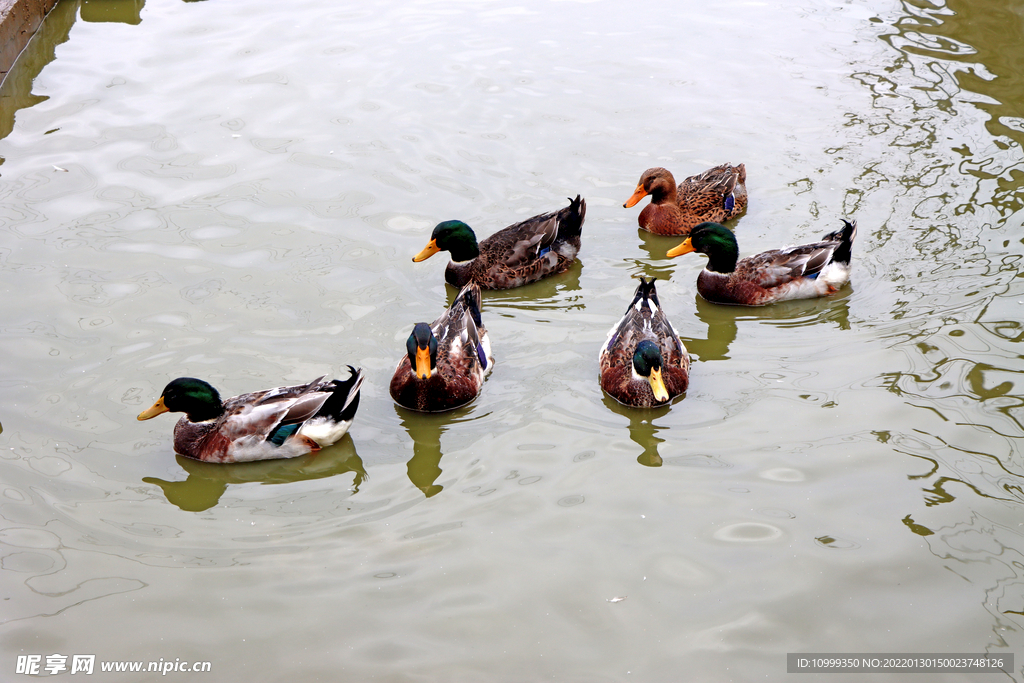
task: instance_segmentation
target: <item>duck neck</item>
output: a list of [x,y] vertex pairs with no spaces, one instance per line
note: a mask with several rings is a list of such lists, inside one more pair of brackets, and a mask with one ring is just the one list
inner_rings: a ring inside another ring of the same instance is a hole
[[478,257],[480,252],[477,244],[474,240],[473,242],[462,242],[452,245],[449,251],[451,260],[457,263],[466,263]]
[[223,415],[225,411],[222,404],[218,403],[214,404],[210,404],[196,405],[189,408],[186,412],[189,421],[194,423],[203,422],[216,419]]
[[709,260],[707,265],[707,269],[713,272],[728,274],[735,271],[738,260],[738,248],[735,243],[731,244],[722,242],[715,245],[715,249],[707,253]]
[[471,229],[466,226],[465,229],[456,232],[446,239],[441,246],[450,253],[450,257],[453,262],[460,263],[466,263],[476,258],[480,253],[478,244],[476,238]]
[[652,186],[650,192],[653,204],[665,204],[678,205],[678,197],[677,188],[674,183],[668,182],[659,182]]

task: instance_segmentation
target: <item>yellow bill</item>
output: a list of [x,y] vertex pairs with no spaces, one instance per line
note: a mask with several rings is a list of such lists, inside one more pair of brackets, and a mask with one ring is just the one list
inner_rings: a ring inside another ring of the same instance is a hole
[[433,255],[442,250],[436,245],[436,240],[432,239],[412,260],[415,262],[420,262],[429,258]]
[[137,420],[141,421],[150,419],[158,415],[170,411],[165,405],[162,395],[152,406],[138,415]]
[[417,347],[416,356],[416,376],[422,379],[429,379],[431,375],[431,366],[430,353],[428,348],[421,348]]
[[658,369],[652,369],[649,378],[649,382],[652,388],[656,400],[663,402],[669,400],[669,395],[662,379],[662,372]]
[[686,240],[676,247],[667,252],[667,257],[672,258],[696,251],[695,250],[692,245],[690,237],[686,239]]

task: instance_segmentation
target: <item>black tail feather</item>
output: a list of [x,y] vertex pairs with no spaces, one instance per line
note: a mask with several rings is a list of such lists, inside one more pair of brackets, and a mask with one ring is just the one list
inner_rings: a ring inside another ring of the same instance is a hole
[[[479,287],[466,285],[455,300],[461,297],[467,310],[469,311],[474,322],[478,328],[483,326],[481,314],[482,306]],[[452,306],[454,309],[455,301]]]
[[638,276],[641,281],[636,290],[635,295],[629,306],[630,307],[634,306],[639,300],[652,301],[660,310],[660,305],[655,286],[656,277],[652,277],[649,281],[642,276]]
[[562,211],[568,211],[568,213],[560,217],[558,232],[558,239],[564,240],[581,235],[583,225],[586,213],[586,203],[579,193],[575,199],[570,198],[570,205]]
[[833,253],[832,260],[833,263],[840,263],[849,264],[852,257],[852,245],[857,233],[857,221],[847,221],[843,218],[844,226],[842,229],[830,233],[824,237],[824,241],[839,241],[840,244]]
[[344,381],[335,379],[328,386],[332,394],[324,403],[318,412],[319,416],[328,416],[337,421],[352,421],[358,408],[360,396],[359,392],[363,378],[362,370],[349,365],[350,377]]

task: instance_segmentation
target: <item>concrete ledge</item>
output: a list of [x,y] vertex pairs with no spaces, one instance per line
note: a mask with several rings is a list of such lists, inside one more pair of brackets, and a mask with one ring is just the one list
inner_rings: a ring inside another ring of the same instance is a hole
[[18,57],[42,22],[45,16],[56,4],[57,0],[0,0],[0,83],[5,78]]

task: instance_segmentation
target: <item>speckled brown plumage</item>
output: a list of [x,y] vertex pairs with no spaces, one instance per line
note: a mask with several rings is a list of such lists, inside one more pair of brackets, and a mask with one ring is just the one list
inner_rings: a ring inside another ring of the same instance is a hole
[[[502,229],[479,243],[477,254],[459,262],[460,255],[453,249],[452,258],[445,270],[445,281],[459,288],[472,281],[487,289],[506,289],[521,286],[565,271],[572,265],[580,248],[582,227],[586,212],[586,202],[578,195],[568,206],[560,210],[536,216]],[[433,251],[448,249],[440,241],[432,238]],[[416,259],[421,260],[428,257],[426,248]],[[461,223],[471,236],[473,231]]]
[[852,244],[856,236],[856,221],[844,221],[844,227],[824,236],[821,241],[768,251],[740,260],[735,237],[727,228],[712,222],[696,226],[688,239],[667,253],[670,258],[693,251],[706,254],[709,258],[707,266],[697,278],[697,290],[705,300],[717,303],[756,306],[785,300],[826,296],[833,294],[849,280]]
[[430,325],[430,333],[436,341],[436,352],[429,378],[423,378],[414,371],[414,360],[408,355],[403,356],[397,366],[389,387],[391,396],[398,404],[410,409],[427,412],[438,412],[454,409],[471,401],[480,393],[485,376],[490,372],[494,362],[490,349],[489,337],[480,317],[480,287],[472,281],[462,289],[450,307]]
[[641,228],[656,234],[667,235],[687,235],[699,223],[709,221],[722,222],[743,213],[747,207],[746,174],[744,165],[733,166],[726,163],[685,179],[677,188],[673,175],[667,169],[659,167],[649,169],[644,172],[633,195],[625,202],[624,207],[632,207],[645,196],[650,195],[652,199],[639,215],[638,223]]
[[[653,407],[664,404],[687,390],[690,365],[688,352],[660,306],[653,278],[649,281],[642,278],[633,299],[622,318],[612,327],[599,355],[600,381],[602,389],[622,404],[638,407]],[[660,354],[660,376],[668,395],[666,400],[657,400],[651,382],[635,372],[634,357],[638,345],[645,340],[653,342]]]
[[[175,452],[186,457],[207,462],[225,463],[297,457],[320,449],[341,439],[351,423],[359,404],[359,392],[363,377],[362,372],[350,366],[351,376],[345,381],[327,379],[326,375],[306,384],[281,387],[231,397],[219,405],[219,395],[209,384],[192,378],[179,378],[167,386],[157,403],[139,416],[140,421],[164,412],[187,412],[175,425],[173,441]],[[192,386],[203,385],[214,400],[204,405],[195,402],[194,396],[184,392],[175,397],[175,386],[186,381]]]

